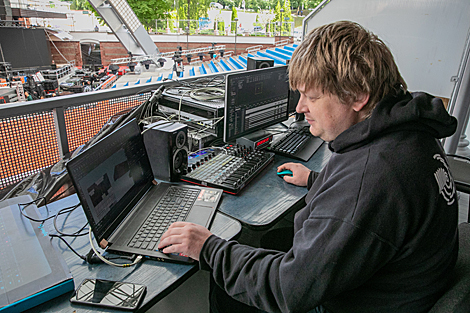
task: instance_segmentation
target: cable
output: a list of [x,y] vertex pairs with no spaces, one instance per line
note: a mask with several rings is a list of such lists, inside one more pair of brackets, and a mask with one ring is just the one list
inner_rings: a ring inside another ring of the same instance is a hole
[[200,88],[191,90],[190,95],[190,97],[196,100],[203,101],[222,99],[224,99],[225,95],[225,90],[215,87],[203,87],[205,88]]
[[[189,83],[185,81],[176,81],[182,86],[192,89],[197,88],[212,87],[216,87],[224,85],[225,87],[225,75],[218,75],[209,79],[206,77],[202,77],[192,81]],[[179,89],[177,88],[172,88],[175,89]]]
[[[89,233],[79,233],[89,224],[87,223],[79,230],[74,233],[70,234],[64,233],[58,229],[56,222],[57,221],[57,217],[62,214],[62,211],[67,209],[69,208],[63,208],[65,209],[61,209],[55,216],[53,220],[53,224],[56,231],[62,236],[77,237],[86,235]],[[80,206],[80,203],[79,202],[74,208],[67,212],[68,213],[73,211]]]
[[71,247],[71,246],[62,236],[53,234],[49,234],[50,237],[53,238],[58,238],[63,241],[72,252],[80,258],[85,261],[86,261],[86,257],[85,257],[81,255]]
[[[49,210],[47,206],[47,204],[45,204],[45,206],[47,213],[47,218],[39,220],[28,216],[25,214],[24,214],[23,210],[33,203],[35,204],[36,201],[41,201],[43,198],[45,202],[45,198],[44,197],[40,197],[28,203],[18,203],[18,207],[20,211],[21,214],[26,218],[32,221],[37,222],[42,224],[49,219],[53,218],[53,216],[50,217],[49,214]],[[22,209],[21,206],[24,206]]]
[[212,128],[218,123],[224,119],[224,117],[217,118],[218,120],[212,125],[200,130],[201,131],[196,132],[196,134],[200,134],[198,133],[203,132],[210,128]]
[[153,125],[153,126],[148,128],[141,132],[143,133],[141,133],[142,135],[146,132],[158,126],[159,126],[167,124],[173,124],[176,122],[174,121],[167,121],[162,123],[161,123],[157,125]]
[[129,267],[138,264],[143,258],[141,255],[137,256],[137,258],[131,263],[125,264],[121,264],[115,263],[110,261],[104,257],[98,252],[93,244],[92,237],[91,232],[92,234],[92,231],[90,227],[89,229],[89,239],[91,247],[98,258],[99,258],[106,264],[118,267]]
[[181,110],[182,102],[184,95],[191,92],[192,91],[185,91],[181,96],[179,103],[178,112],[178,121],[182,120],[181,119]]
[[52,43],[54,47],[57,51],[69,65],[70,61],[65,58],[65,57],[60,51],[54,43],[54,42],[50,37],[47,31],[47,29],[45,32],[48,37],[50,42]]
[[[58,234],[48,234],[49,237],[53,238],[57,238],[64,242],[69,249],[82,260],[90,264],[95,264],[105,260],[108,262],[113,263],[107,260],[114,259],[130,259],[127,257],[122,256],[114,258],[107,258],[96,253],[96,257],[89,253],[96,250],[92,249],[86,256],[81,255],[75,250],[72,247],[63,237],[77,237],[84,236],[90,234],[91,239],[91,229],[87,232],[81,233],[85,228],[89,224],[87,223],[83,226],[77,231],[69,234],[65,233],[58,229],[57,224],[57,217],[60,215],[72,212],[80,206],[80,203],[70,207],[63,208],[56,214],[52,216],[47,217],[43,219],[36,219],[24,214],[23,210],[30,205],[36,202],[36,201],[40,201],[43,197],[41,197],[28,203],[18,204],[20,212],[23,216],[31,221],[41,223],[42,226],[47,220],[54,218],[53,223],[54,227]],[[129,264],[124,264],[121,266],[125,267],[130,266],[136,264],[141,261],[142,257],[143,256],[139,256],[133,263]],[[49,216],[49,211],[46,202],[45,206]],[[22,209],[21,206],[25,206]]]
[[[19,209],[21,214],[26,218],[32,221],[37,222],[42,224],[48,220],[56,217],[58,215],[49,216],[49,211],[48,206],[47,208],[47,203],[44,205],[48,213],[48,217],[47,217],[43,219],[36,219],[29,216],[24,213],[23,210],[30,205],[43,198],[44,197],[41,197],[29,203],[22,204],[18,204]],[[70,211],[66,211],[59,213],[61,214],[65,214],[71,212],[77,207],[81,204],[77,204],[77,205],[69,207],[62,209],[62,211],[67,209]],[[25,206],[22,209],[21,206]]]
[[162,85],[151,95],[149,99],[145,101],[142,105],[144,107],[141,112],[140,118],[139,119],[139,123],[140,123],[142,119],[152,116],[152,106],[156,103],[157,103],[161,96],[165,87]]
[[162,116],[148,116],[150,117],[146,117],[141,120],[141,123],[146,123],[148,125],[152,124],[159,121],[165,121],[169,122],[171,121],[167,118]]

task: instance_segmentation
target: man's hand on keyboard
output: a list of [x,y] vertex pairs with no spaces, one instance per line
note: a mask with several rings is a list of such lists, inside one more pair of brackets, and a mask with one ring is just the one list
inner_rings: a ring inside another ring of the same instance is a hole
[[298,163],[285,163],[277,168],[278,173],[279,172],[283,170],[288,170],[292,171],[292,176],[286,175],[282,178],[287,182],[298,186],[307,186],[308,182],[308,178],[311,171],[311,170],[306,167],[302,164]]
[[157,249],[163,249],[162,253],[181,253],[190,257],[195,260],[199,260],[199,255],[204,243],[212,234],[209,230],[202,226],[196,224],[185,222],[174,222],[162,236]]

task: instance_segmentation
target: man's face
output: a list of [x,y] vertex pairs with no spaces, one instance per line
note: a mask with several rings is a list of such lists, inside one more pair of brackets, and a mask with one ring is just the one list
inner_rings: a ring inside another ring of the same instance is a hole
[[322,93],[318,88],[305,89],[305,84],[297,87],[300,93],[300,98],[296,108],[297,113],[304,113],[306,121],[310,124],[310,132],[314,135],[328,142],[334,140],[339,134],[360,121],[360,114],[359,112],[363,105],[356,103],[342,104],[337,96]]

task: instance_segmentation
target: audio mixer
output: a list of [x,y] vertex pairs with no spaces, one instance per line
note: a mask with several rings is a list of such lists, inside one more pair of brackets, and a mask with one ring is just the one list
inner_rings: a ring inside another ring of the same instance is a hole
[[230,194],[237,194],[274,159],[274,153],[254,149],[239,145],[228,145],[220,149],[211,149],[204,151],[207,153],[201,153],[194,157],[190,157],[188,164],[187,174],[179,178],[183,181],[205,186],[219,188]]

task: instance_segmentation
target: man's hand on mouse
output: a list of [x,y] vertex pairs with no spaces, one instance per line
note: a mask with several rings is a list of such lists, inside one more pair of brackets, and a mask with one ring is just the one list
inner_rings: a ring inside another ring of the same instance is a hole
[[158,245],[158,249],[163,249],[162,253],[181,253],[190,257],[195,260],[199,260],[199,255],[205,242],[212,234],[209,230],[202,226],[196,224],[185,222],[174,222],[162,236],[159,244]]
[[286,182],[299,186],[307,186],[308,182],[308,178],[310,174],[311,170],[299,163],[285,163],[277,168],[277,172],[279,172],[285,170],[289,170],[291,171],[293,175],[292,176],[288,175],[283,176],[283,178]]

